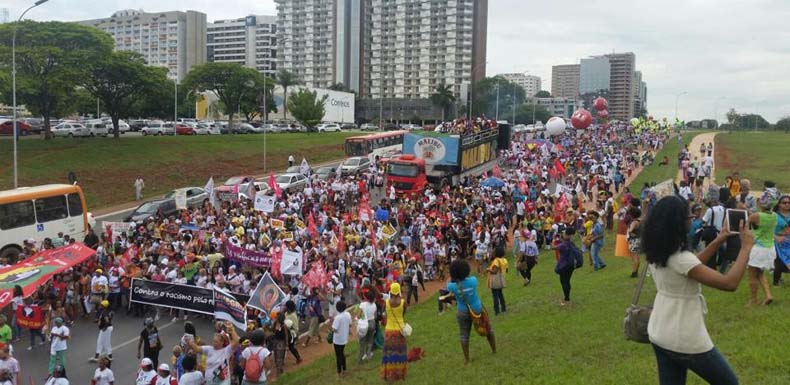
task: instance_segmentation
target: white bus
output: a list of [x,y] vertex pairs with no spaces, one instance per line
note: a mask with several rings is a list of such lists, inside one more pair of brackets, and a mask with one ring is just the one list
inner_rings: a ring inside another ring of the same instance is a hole
[[75,185],[61,184],[52,184],[39,186],[19,188],[0,192],[0,257],[8,258],[9,262],[13,263],[23,249],[23,240],[32,239],[39,244],[46,238],[56,238],[59,232],[81,241],[93,223],[93,219],[87,209],[85,197],[80,187]]
[[346,138],[344,148],[345,152],[348,157],[356,157],[367,156],[371,163],[375,163],[377,157],[384,159],[389,158],[401,154],[402,150],[403,138],[408,131],[400,130],[367,135],[350,137]]

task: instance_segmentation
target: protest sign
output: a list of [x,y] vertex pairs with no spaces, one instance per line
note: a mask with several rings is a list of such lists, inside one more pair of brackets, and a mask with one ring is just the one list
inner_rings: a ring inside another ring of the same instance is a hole
[[247,306],[270,314],[275,307],[285,300],[286,295],[275,282],[269,273],[267,271],[261,279],[255,290],[247,303]]
[[555,196],[559,197],[561,193],[564,193],[569,198],[572,194],[573,189],[567,186],[558,183],[556,186]]
[[254,209],[262,212],[271,213],[274,211],[275,203],[275,197],[266,195],[257,195],[256,193],[254,201]]
[[241,247],[235,246],[227,242],[225,244],[225,257],[236,263],[258,267],[269,267],[271,264],[271,256],[261,251],[249,250]]
[[16,322],[19,327],[30,329],[40,329],[45,326],[45,322],[43,312],[39,305],[32,304],[30,305],[21,305],[17,307],[16,314]]
[[243,330],[246,330],[246,311],[244,305],[231,293],[215,287],[214,290],[214,317],[218,319],[230,321],[235,326]]
[[273,229],[278,230],[282,230],[285,228],[285,224],[282,220],[271,218],[269,222],[269,224]]
[[282,256],[280,267],[280,273],[283,275],[292,275],[301,276],[303,271],[302,266],[302,262],[303,260],[301,252],[292,250],[284,250]]
[[186,190],[177,190],[174,198],[175,200],[176,209],[180,210],[184,210],[187,209],[187,201]]
[[175,308],[205,314],[214,315],[215,311],[214,306],[214,294],[212,290],[195,286],[177,284],[132,278],[130,301],[140,303],[156,306]]

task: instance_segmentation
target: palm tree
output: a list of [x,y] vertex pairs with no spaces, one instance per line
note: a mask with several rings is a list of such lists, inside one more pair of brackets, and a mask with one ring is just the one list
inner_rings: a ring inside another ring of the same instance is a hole
[[456,100],[455,96],[450,85],[440,84],[436,89],[435,93],[430,96],[432,103],[442,108],[442,121],[445,122],[445,115],[446,111]]
[[297,75],[287,70],[282,69],[278,72],[276,76],[276,81],[279,85],[283,87],[283,119],[286,119],[287,109],[288,87],[299,84],[299,80]]

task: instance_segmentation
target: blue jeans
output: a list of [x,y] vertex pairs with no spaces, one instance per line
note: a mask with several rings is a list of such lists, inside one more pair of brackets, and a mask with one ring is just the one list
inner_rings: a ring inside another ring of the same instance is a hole
[[715,347],[711,350],[707,352],[698,354],[688,354],[678,353],[664,349],[653,344],[653,348],[655,353],[658,367],[659,381],[659,385],[673,385],[686,384],[688,370],[690,370],[709,383],[719,385],[736,385],[739,383],[737,377],[723,356]]
[[599,255],[600,251],[601,250],[603,246],[600,246],[596,243],[592,243],[591,248],[591,254],[593,259],[594,269],[598,269],[606,265]]

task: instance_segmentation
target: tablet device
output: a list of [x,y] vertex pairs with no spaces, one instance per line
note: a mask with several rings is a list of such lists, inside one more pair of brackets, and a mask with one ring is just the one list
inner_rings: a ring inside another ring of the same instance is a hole
[[743,222],[748,226],[747,220],[747,214],[746,210],[734,209],[726,209],[726,219],[729,226],[730,233],[736,234],[739,233],[740,223]]

